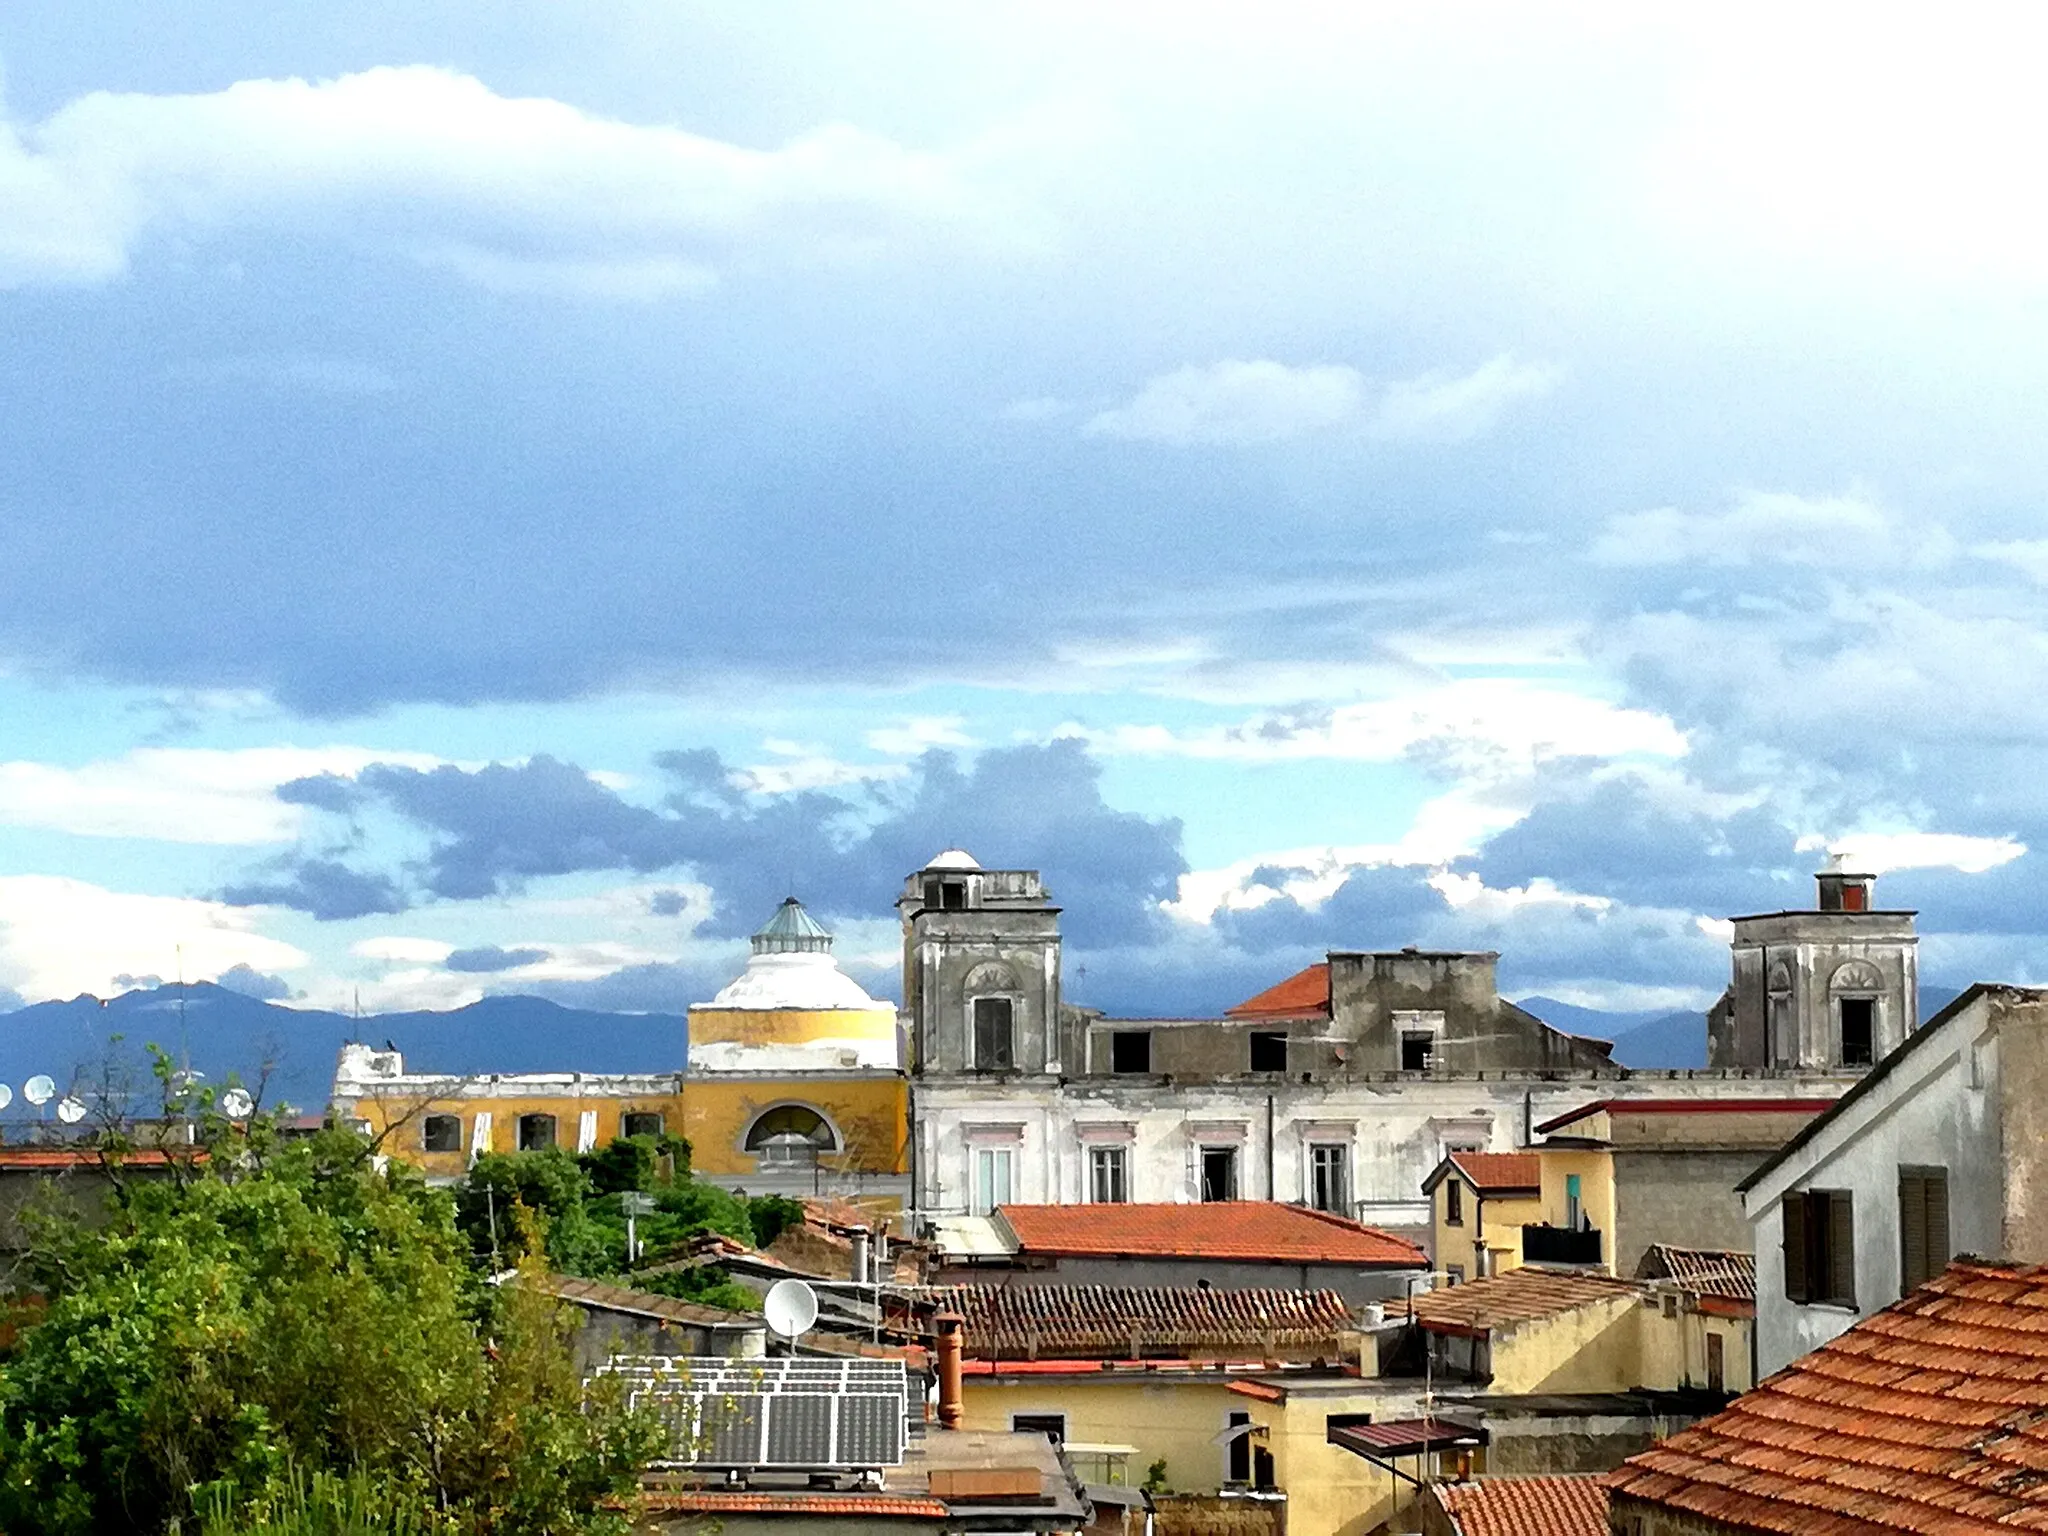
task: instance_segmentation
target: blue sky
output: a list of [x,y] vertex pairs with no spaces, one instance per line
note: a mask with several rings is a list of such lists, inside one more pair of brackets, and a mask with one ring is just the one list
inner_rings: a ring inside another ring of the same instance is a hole
[[1702,1003],[1725,976],[1722,917],[1804,901],[1829,848],[1883,873],[1885,898],[1921,906],[1929,977],[2041,980],[2048,476],[2048,222],[2028,195],[2048,114],[2026,70],[2040,43],[2000,10],[1945,15],[1939,35],[1782,7],[1716,13],[1709,28],[1620,8],[802,5],[180,6],[23,0],[0,21],[0,998],[62,997],[180,971],[325,1005],[444,1005],[507,989],[625,1008],[683,1007],[735,968],[741,935],[793,888],[830,920],[863,978],[893,988],[893,891],[940,846],[1045,870],[1066,909],[1079,1000],[1147,1013],[1220,1008],[1334,946],[1498,947],[1509,989],[1627,1008]]

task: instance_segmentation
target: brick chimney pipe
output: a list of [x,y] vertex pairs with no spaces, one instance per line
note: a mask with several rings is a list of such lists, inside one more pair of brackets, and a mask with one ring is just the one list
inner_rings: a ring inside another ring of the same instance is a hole
[[938,1384],[939,1388],[938,1419],[941,1429],[954,1430],[960,1429],[964,1414],[962,1358],[964,1319],[960,1314],[948,1311],[939,1313],[934,1319],[937,1335]]

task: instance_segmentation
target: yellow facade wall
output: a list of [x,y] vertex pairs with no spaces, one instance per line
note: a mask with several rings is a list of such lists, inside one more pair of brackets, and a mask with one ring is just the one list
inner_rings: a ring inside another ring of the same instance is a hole
[[1562,1227],[1568,1219],[1568,1179],[1576,1174],[1580,1181],[1580,1202],[1586,1223],[1602,1233],[1603,1269],[1612,1274],[1616,1203],[1612,1156],[1604,1149],[1556,1147],[1538,1147],[1541,1163],[1541,1215],[1531,1219]]
[[[1284,1404],[1238,1399],[1252,1410],[1252,1421],[1266,1428],[1264,1443],[1273,1456],[1275,1486],[1287,1495],[1286,1529],[1289,1536],[1362,1536],[1388,1521],[1414,1499],[1414,1489],[1384,1468],[1327,1441],[1327,1424],[1331,1414],[1368,1413],[1384,1416],[1388,1408],[1384,1396],[1361,1392],[1355,1398],[1322,1394],[1293,1396]],[[1401,1465],[1412,1477],[1420,1470],[1419,1462],[1412,1458]]]
[[1509,1395],[1539,1393],[1596,1393],[1625,1391],[1645,1384],[1642,1338],[1645,1318],[1665,1322],[1657,1308],[1645,1308],[1637,1295],[1624,1293],[1610,1300],[1598,1301],[1557,1315],[1494,1330],[1491,1337],[1492,1392]]
[[[468,1168],[477,1115],[490,1113],[489,1152],[516,1151],[519,1117],[533,1112],[555,1116],[557,1145],[575,1151],[583,1113],[596,1113],[595,1145],[602,1147],[622,1135],[626,1113],[659,1113],[665,1130],[691,1141],[693,1168],[707,1175],[741,1177],[757,1172],[757,1159],[743,1148],[746,1131],[759,1112],[783,1104],[800,1104],[822,1113],[837,1129],[843,1150],[819,1157],[826,1170],[898,1175],[908,1172],[909,1092],[907,1079],[894,1075],[836,1076],[806,1073],[775,1077],[710,1075],[684,1079],[679,1091],[623,1095],[600,1079],[530,1094],[463,1092],[460,1084],[441,1092],[401,1085],[354,1100],[353,1112],[381,1142],[380,1150],[438,1177],[459,1178]],[[424,1117],[429,1114],[453,1114],[461,1119],[460,1151],[430,1154],[422,1144]]]
[[963,1391],[966,1428],[1008,1431],[1016,1414],[1063,1414],[1066,1419],[1066,1440],[1083,1444],[1124,1444],[1139,1448],[1129,1459],[1130,1482],[1141,1484],[1152,1461],[1165,1459],[1167,1483],[1178,1492],[1213,1492],[1224,1483],[1228,1466],[1227,1451],[1213,1441],[1229,1424],[1229,1414],[1266,1406],[1230,1391],[1224,1379],[1133,1379],[1130,1375],[1103,1374],[1002,1379],[967,1377]]
[[[1467,1281],[1521,1266],[1520,1226],[1543,1220],[1544,1204],[1540,1198],[1482,1199],[1469,1184],[1464,1185],[1459,1223],[1449,1220],[1449,1187],[1458,1178],[1454,1173],[1439,1184],[1433,1196],[1434,1267],[1454,1272]],[[1487,1264],[1480,1263],[1479,1248],[1488,1250]]]
[[894,1008],[801,1010],[789,1009],[723,1009],[697,1005],[689,1010],[689,1037],[692,1044],[729,1043],[753,1046],[802,1045],[831,1040],[895,1041],[898,1023]]

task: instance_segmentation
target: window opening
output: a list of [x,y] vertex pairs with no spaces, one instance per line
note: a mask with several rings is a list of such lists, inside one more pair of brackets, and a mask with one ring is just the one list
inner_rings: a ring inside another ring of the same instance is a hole
[[1434,1058],[1435,1035],[1428,1032],[1411,1031],[1404,1032],[1401,1038],[1401,1070],[1406,1071],[1420,1072],[1431,1070]]
[[1008,1070],[1014,1067],[1013,1013],[1012,1000],[1005,997],[980,997],[973,1001],[974,1067],[979,1070]]
[[1012,1202],[1013,1151],[1008,1148],[977,1148],[974,1154],[974,1215],[990,1215],[999,1206]]
[[1854,1288],[1855,1252],[1852,1194],[1848,1191],[1813,1190],[1786,1195],[1781,1206],[1786,1296],[1792,1301],[1855,1307]]
[[1463,1186],[1457,1177],[1453,1176],[1445,1182],[1445,1220],[1448,1225],[1462,1225],[1463,1217]]
[[452,1114],[433,1114],[425,1117],[422,1128],[422,1147],[425,1152],[460,1152],[462,1148],[462,1123],[460,1117]]
[[940,895],[941,899],[939,904],[942,910],[949,911],[965,910],[967,905],[965,884],[961,882],[947,881],[941,883]]
[[1945,1271],[1950,1257],[1947,1170],[1928,1168],[1901,1168],[1898,1181],[1899,1225],[1901,1237],[1901,1295],[1912,1291]]
[[1020,1413],[1012,1415],[1012,1432],[1017,1433],[1038,1433],[1044,1435],[1056,1445],[1064,1441],[1066,1415],[1059,1413]]
[[542,1150],[556,1145],[556,1116],[544,1113],[528,1113],[520,1116],[517,1123],[517,1148],[522,1151]]
[[[1249,1433],[1236,1435],[1228,1443],[1226,1481],[1245,1485],[1251,1478],[1251,1437]],[[1233,1411],[1227,1415],[1227,1429],[1249,1427],[1252,1421],[1249,1413]]]
[[622,1134],[629,1138],[639,1137],[658,1138],[663,1134],[663,1116],[657,1112],[629,1112],[622,1116]]
[[1311,1204],[1316,1210],[1348,1216],[1350,1207],[1349,1182],[1350,1147],[1345,1144],[1315,1144],[1310,1147],[1311,1171]]
[[1094,1203],[1125,1203],[1129,1201],[1127,1148],[1120,1146],[1089,1148],[1090,1199]]
[[836,1150],[837,1142],[830,1125],[818,1112],[801,1105],[783,1105],[769,1110],[758,1117],[749,1129],[745,1143],[746,1150],[755,1154],[760,1165],[815,1166],[820,1153]]
[[1283,1032],[1255,1032],[1250,1035],[1250,1071],[1257,1073],[1284,1073],[1287,1069],[1287,1035]]
[[1237,1200],[1238,1183],[1237,1174],[1238,1154],[1235,1148],[1210,1148],[1201,1149],[1201,1201],[1206,1202],[1224,1202]]
[[1147,1073],[1151,1071],[1151,1047],[1152,1037],[1150,1031],[1114,1031],[1111,1036],[1111,1068],[1114,1073]]
[[1874,1063],[1874,1026],[1875,1000],[1870,998],[1841,998],[1839,1002],[1843,1064],[1850,1066],[1868,1066]]

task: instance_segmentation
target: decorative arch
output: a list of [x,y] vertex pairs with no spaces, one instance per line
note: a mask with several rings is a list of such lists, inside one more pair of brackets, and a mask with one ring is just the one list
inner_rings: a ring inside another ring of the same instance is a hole
[[841,1150],[843,1143],[836,1128],[823,1112],[808,1104],[792,1101],[772,1106],[756,1116],[745,1132],[743,1146],[746,1151],[781,1160],[796,1161],[804,1157]]
[[1020,988],[1017,976],[1010,966],[1000,961],[987,961],[976,966],[965,976],[964,989],[970,995],[987,992],[1015,992]]
[[1864,959],[1851,959],[1842,963],[1834,972],[1830,982],[1831,991],[1837,994],[1876,994],[1885,990],[1882,975],[1874,964]]
[[1770,969],[1766,988],[1772,993],[1788,993],[1792,990],[1793,982],[1789,966],[1781,960],[1773,963]]

